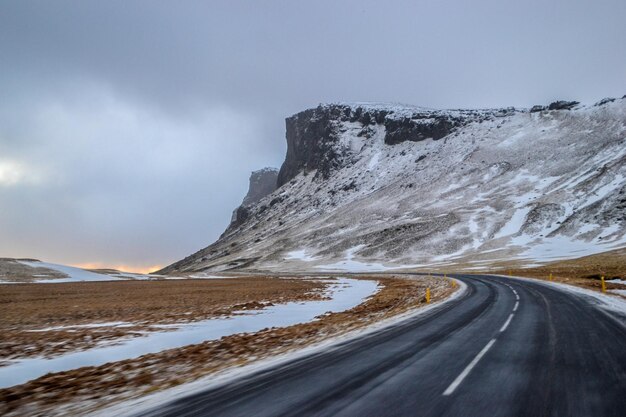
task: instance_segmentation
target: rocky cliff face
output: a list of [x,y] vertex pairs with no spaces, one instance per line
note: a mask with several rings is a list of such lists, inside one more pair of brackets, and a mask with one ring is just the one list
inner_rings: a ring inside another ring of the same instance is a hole
[[367,104],[322,105],[287,118],[287,156],[277,178],[278,189],[245,206],[247,211],[214,244],[167,268],[164,272],[241,269],[294,271],[350,270],[368,271],[399,267],[434,269],[459,268],[478,270],[512,262],[525,265],[605,251],[626,245],[626,99],[609,99],[592,106],[573,104],[536,108],[534,112],[513,109],[473,110],[431,110],[410,106]]
[[248,191],[241,205],[233,211],[231,222],[224,234],[235,228],[246,221],[250,212],[250,208],[262,199],[276,190],[277,186],[278,169],[267,167],[253,172],[252,171],[249,181],[249,186]]
[[282,186],[301,172],[314,172],[317,177],[327,179],[333,171],[349,162],[350,149],[341,145],[341,137],[348,126],[359,126],[359,131],[354,134],[368,141],[379,129],[384,130],[384,143],[392,145],[407,141],[415,142],[431,139],[437,140],[445,137],[464,125],[474,122],[479,122],[515,113],[515,108],[482,111],[465,110],[445,111],[398,105],[394,106],[370,104],[330,104],[307,110],[286,119],[287,156],[278,176],[278,185]]
[[268,167],[252,172],[249,181],[249,186],[248,191],[241,205],[247,206],[254,205],[263,198],[276,190],[277,186],[278,169],[269,167]]

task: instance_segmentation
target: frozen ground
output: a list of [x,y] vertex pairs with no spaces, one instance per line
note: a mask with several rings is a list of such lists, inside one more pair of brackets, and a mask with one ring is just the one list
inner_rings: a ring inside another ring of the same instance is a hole
[[[237,333],[252,332],[271,327],[282,327],[313,320],[318,316],[328,312],[336,312],[350,309],[375,293],[378,285],[375,281],[340,278],[330,286],[327,300],[315,301],[292,302],[270,306],[258,311],[250,312],[243,311],[230,317],[206,320],[192,323],[160,326],[170,331],[148,333],[145,337],[136,338],[120,341],[116,344],[63,355],[49,359],[39,358],[18,360],[0,368],[0,388],[19,384],[51,372],[56,372],[78,368],[84,366],[100,365],[108,362],[137,357],[144,354],[198,343]],[[114,325],[124,325],[123,322]]]

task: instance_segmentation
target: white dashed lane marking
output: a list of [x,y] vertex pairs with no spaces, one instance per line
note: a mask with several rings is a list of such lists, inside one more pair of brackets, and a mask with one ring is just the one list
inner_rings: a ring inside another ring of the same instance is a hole
[[[489,341],[486,345],[457,377],[443,393],[444,396],[448,396],[452,394],[468,375],[481,359],[493,345],[497,339],[495,338]],[[516,300],[512,312],[500,329],[500,333],[504,332],[508,327],[512,320],[519,306],[520,297],[516,290],[508,284],[504,284],[514,293]]]
[[470,363],[443,393],[444,397],[445,396],[451,395],[467,376],[485,354],[492,346],[495,343],[496,339],[492,339],[478,354]]
[[511,313],[508,318],[507,320],[502,327],[501,326],[500,332],[504,332],[510,323],[513,317],[514,317],[514,313]]

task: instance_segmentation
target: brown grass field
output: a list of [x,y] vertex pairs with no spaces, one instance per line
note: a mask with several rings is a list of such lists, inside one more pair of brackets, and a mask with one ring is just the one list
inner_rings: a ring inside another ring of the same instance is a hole
[[[124,337],[141,337],[141,331],[152,330],[151,325],[186,322],[232,314],[234,310],[256,309],[275,303],[322,298],[326,283],[314,280],[247,277],[208,280],[119,281],[40,284],[20,284],[0,285],[0,361],[38,355],[51,356],[70,351],[92,347],[104,341],[111,341]],[[125,321],[133,325],[124,327],[71,328],[76,325]],[[59,326],[64,328],[39,331],[46,328]]]
[[132,398],[171,387],[263,358],[293,350],[333,337],[424,305],[426,288],[431,288],[432,302],[443,299],[454,291],[449,280],[425,277],[415,279],[388,277],[369,277],[382,283],[382,289],[363,303],[348,311],[327,314],[314,321],[287,327],[266,329],[252,334],[237,334],[202,343],[145,355],[138,358],[92,367],[88,367],[46,375],[24,384],[0,390],[0,414],[11,416],[29,415],[33,416],[80,415],[121,400]]

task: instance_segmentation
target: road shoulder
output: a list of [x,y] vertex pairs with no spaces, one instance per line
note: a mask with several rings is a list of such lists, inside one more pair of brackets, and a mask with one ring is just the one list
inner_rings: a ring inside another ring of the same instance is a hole
[[592,304],[601,309],[616,313],[626,320],[626,300],[619,296],[610,294],[604,294],[599,292],[560,282],[552,282],[539,279],[535,279],[527,277],[500,275],[496,274],[489,274],[491,275],[503,278],[530,282],[577,295],[578,296],[582,296],[589,300]]

